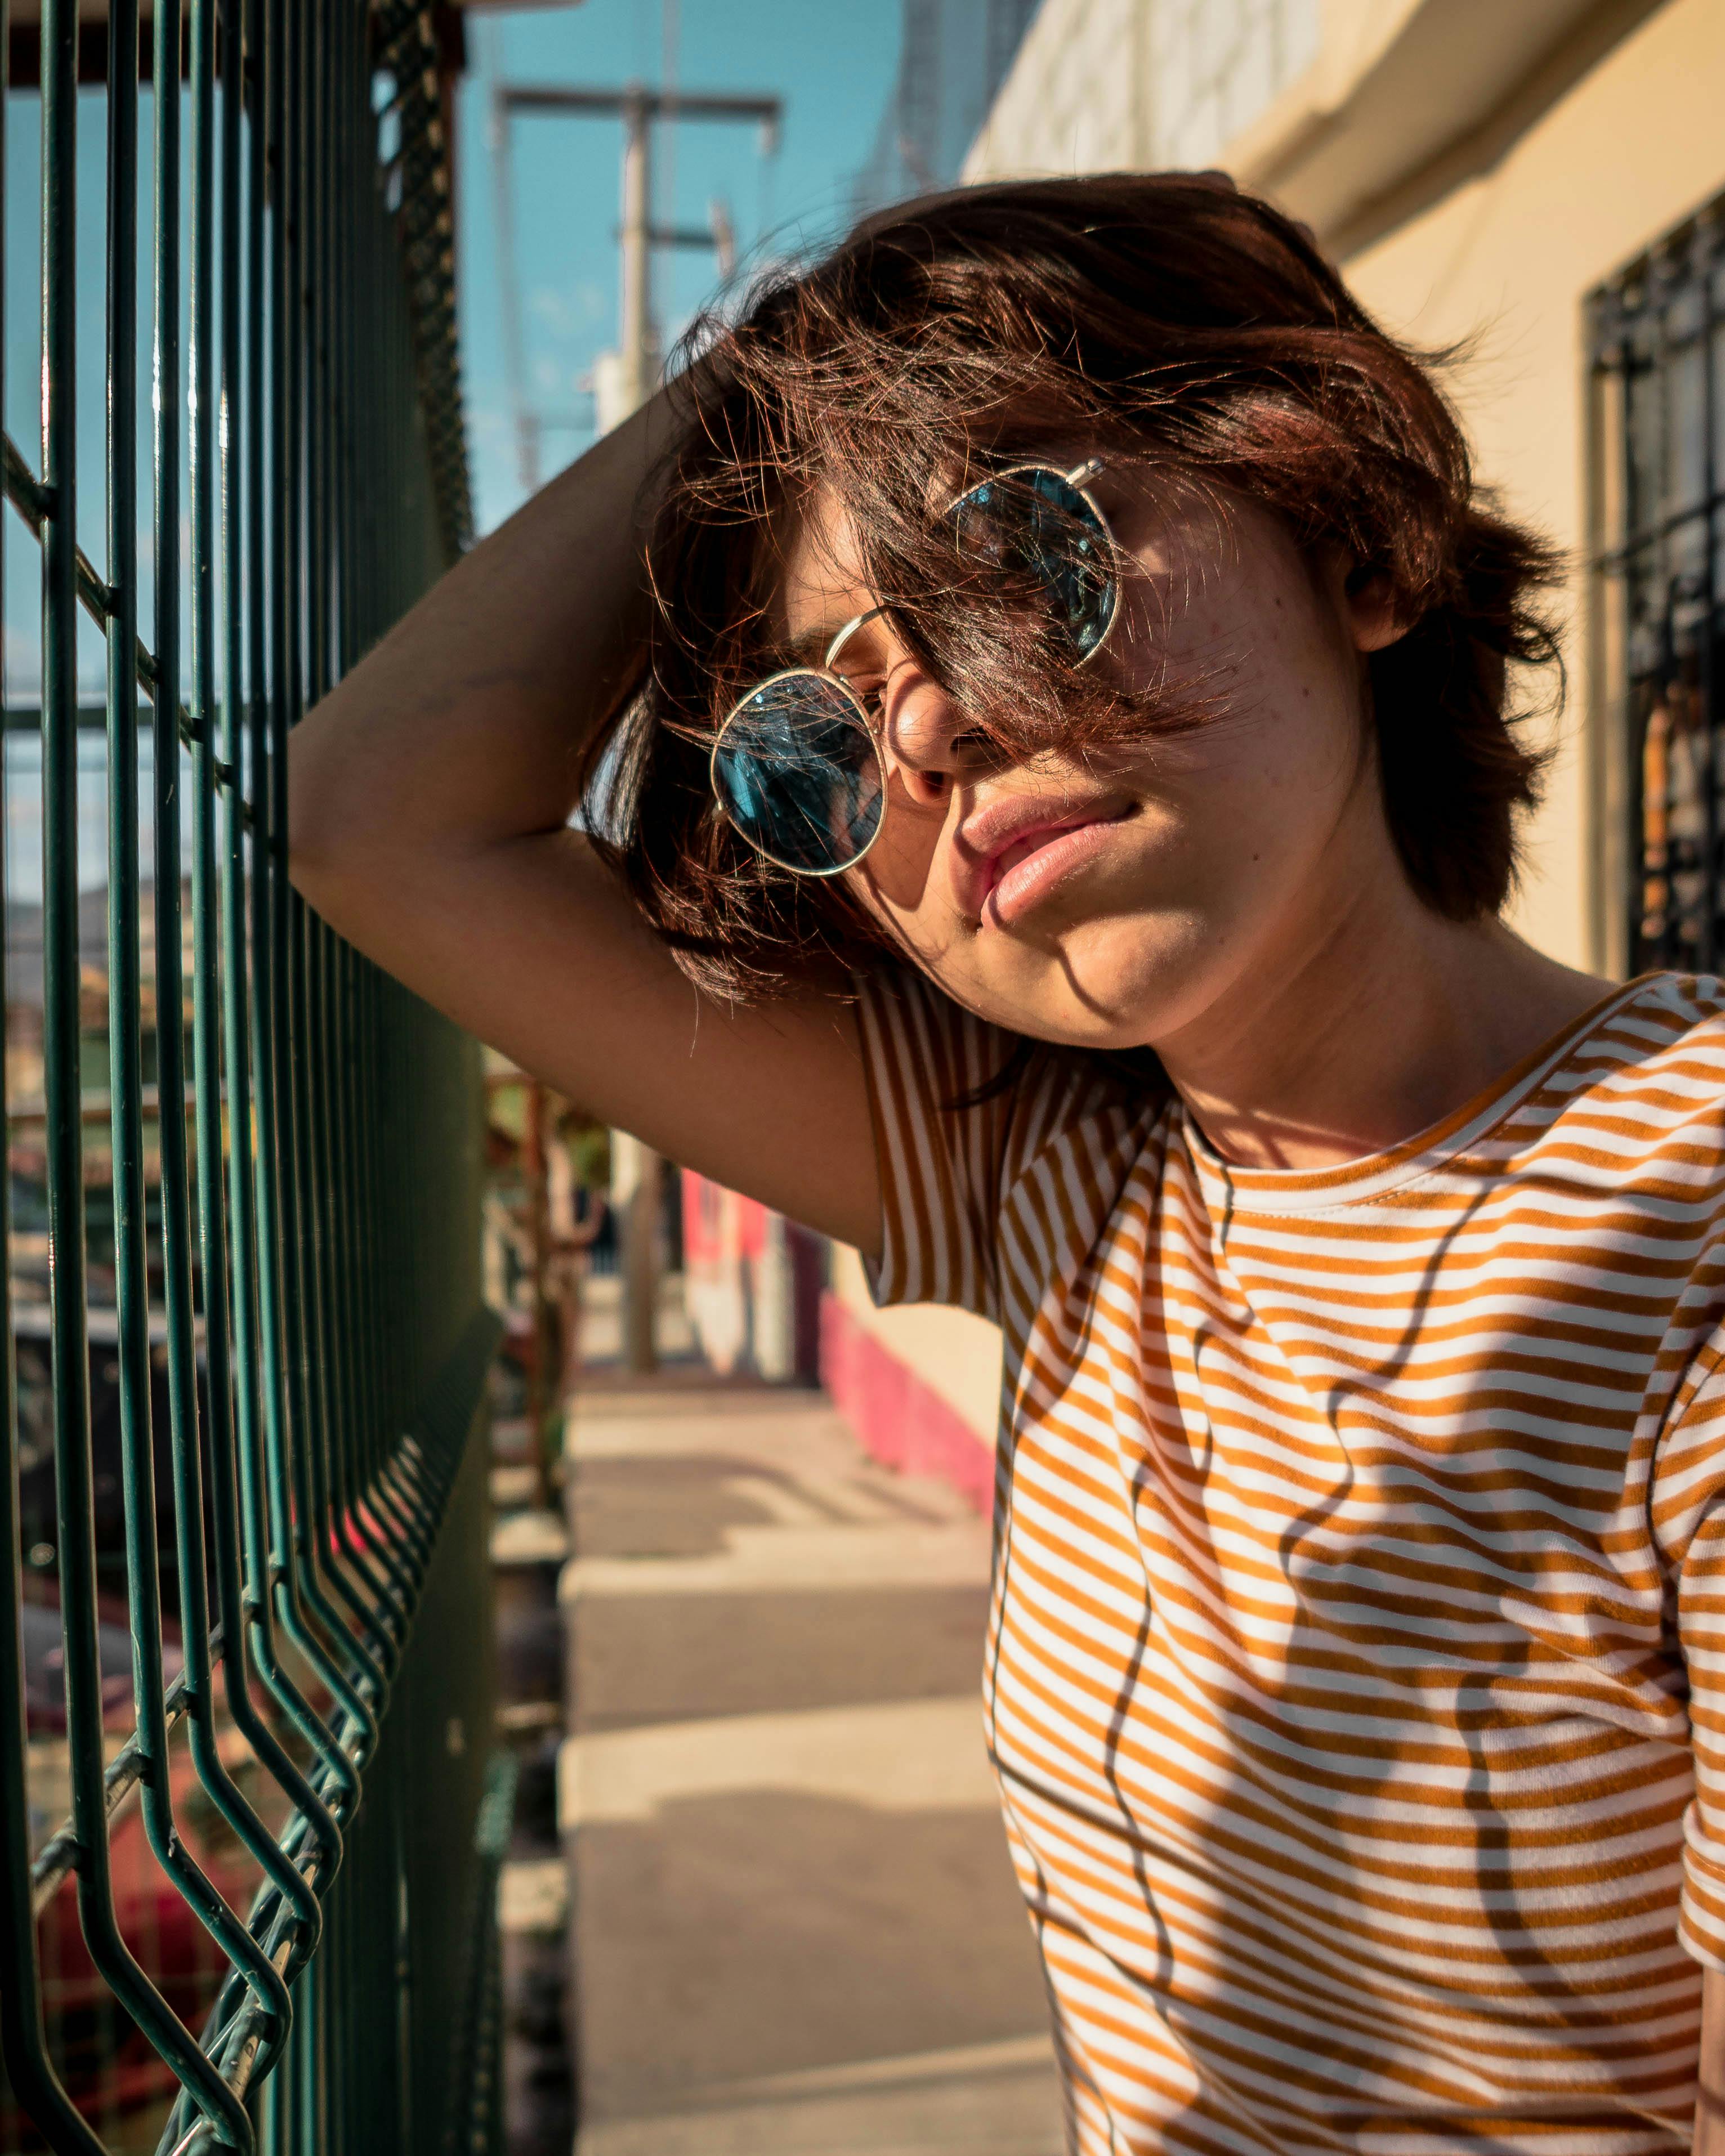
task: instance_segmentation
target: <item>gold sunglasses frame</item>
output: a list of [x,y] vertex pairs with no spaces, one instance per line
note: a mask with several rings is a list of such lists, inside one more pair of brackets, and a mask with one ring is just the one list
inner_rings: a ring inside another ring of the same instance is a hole
[[[863,862],[879,839],[886,822],[886,761],[880,729],[852,686],[834,670],[834,663],[846,641],[867,623],[890,611],[883,605],[860,612],[841,626],[828,645],[820,665],[784,668],[758,682],[732,706],[713,741],[709,759],[709,783],[721,814],[748,845],[767,860],[792,874],[820,880],[845,873]],[[880,767],[883,799],[880,814],[868,840],[851,859],[833,868],[809,868],[784,861],[742,829],[731,812],[718,782],[718,759],[726,736],[749,703],[779,680],[812,676],[832,684],[849,703],[860,727],[870,740]],[[1052,472],[1079,495],[1111,547],[1116,544],[1110,523],[1090,490],[1090,485],[1106,466],[1104,459],[1095,456],[1065,471],[1041,459],[1019,465],[991,474],[952,499],[942,514],[950,518],[985,486],[1032,473]],[[1120,613],[1117,583],[1114,604],[1101,636],[1074,664],[1086,667],[1109,643]]]

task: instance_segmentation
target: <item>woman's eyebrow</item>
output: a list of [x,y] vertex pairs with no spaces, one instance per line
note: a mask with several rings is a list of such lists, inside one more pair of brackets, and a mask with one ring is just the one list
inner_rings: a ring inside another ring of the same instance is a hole
[[[780,649],[781,663],[788,667],[805,667],[819,670],[824,666],[828,651],[834,639],[854,617],[812,627],[789,639]],[[840,660],[850,656],[856,649],[861,632],[847,640],[844,650],[839,655]]]
[[818,668],[822,665],[827,649],[843,623],[835,623],[829,625],[817,625],[789,639],[782,648],[782,655],[787,665]]

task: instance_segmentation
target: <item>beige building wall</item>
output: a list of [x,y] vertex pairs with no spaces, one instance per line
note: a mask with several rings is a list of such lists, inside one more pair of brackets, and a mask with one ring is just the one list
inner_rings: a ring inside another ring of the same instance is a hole
[[1149,124],[1149,12],[1141,0],[1043,0],[963,169],[966,180],[999,177],[1136,167],[1144,163]]
[[[964,166],[967,179],[1118,168],[1210,167],[1291,82],[1307,76],[1322,45],[1326,0],[1044,0]],[[1412,3],[1410,0],[1373,0],[1381,16]]]
[[[1417,341],[1438,346],[1471,340],[1474,348],[1451,378],[1485,478],[1502,490],[1506,504],[1556,538],[1579,572],[1588,549],[1587,369],[1584,303],[1588,292],[1725,187],[1725,0],[1666,0],[1587,71],[1497,159],[1343,259],[1353,287],[1384,322]],[[1534,942],[1574,963],[1602,963],[1604,893],[1594,887],[1598,845],[1589,803],[1586,743],[1589,665],[1580,574],[1573,573],[1564,602],[1572,682],[1546,803],[1529,832],[1529,870],[1514,918]]]

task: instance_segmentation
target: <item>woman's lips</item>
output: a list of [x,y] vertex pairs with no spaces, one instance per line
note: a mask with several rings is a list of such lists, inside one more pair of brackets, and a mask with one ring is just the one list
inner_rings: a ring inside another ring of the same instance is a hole
[[983,921],[1007,928],[1052,892],[1070,874],[1085,865],[1106,846],[1111,834],[1127,811],[1032,830],[1012,842],[988,865],[989,885],[981,911]]

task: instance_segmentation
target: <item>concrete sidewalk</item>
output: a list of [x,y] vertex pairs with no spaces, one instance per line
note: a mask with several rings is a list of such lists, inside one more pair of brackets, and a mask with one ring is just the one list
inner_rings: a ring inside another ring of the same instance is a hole
[[988,1573],[988,1529],[941,1486],[891,1476],[866,1461],[830,1407],[807,1393],[669,1385],[581,1394],[571,1424],[573,1551],[562,1587],[572,1614],[572,1728],[559,1769],[561,1825],[572,1843],[581,2156],[1057,2156],[1063,2145],[1040,1969],[1009,1864],[981,1738],[978,1691]]

